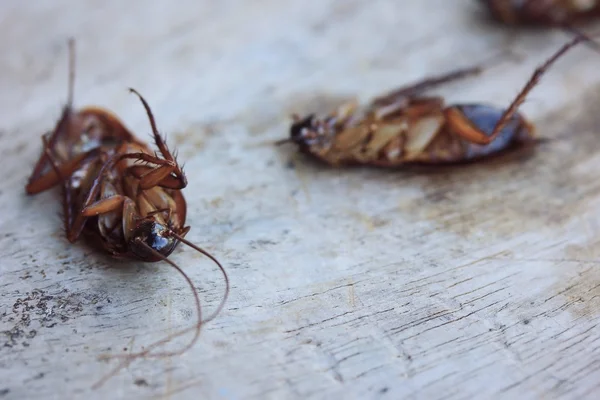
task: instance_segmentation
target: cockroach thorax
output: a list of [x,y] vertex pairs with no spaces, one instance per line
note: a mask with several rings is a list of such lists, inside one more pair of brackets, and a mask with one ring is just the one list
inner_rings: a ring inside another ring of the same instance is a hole
[[[171,229],[159,223],[150,217],[140,220],[136,225],[129,240],[130,251],[144,261],[158,261],[162,260],[171,254],[177,245],[177,239],[171,233]],[[158,257],[157,253],[164,257]]]

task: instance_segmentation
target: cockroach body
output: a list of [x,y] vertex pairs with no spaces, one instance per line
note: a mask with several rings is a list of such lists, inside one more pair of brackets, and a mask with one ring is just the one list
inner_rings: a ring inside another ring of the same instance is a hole
[[444,106],[443,98],[435,97],[425,97],[420,95],[425,89],[479,72],[479,68],[462,69],[438,77],[426,79],[417,83],[394,91],[375,99],[365,107],[361,108],[353,101],[340,106],[333,114],[322,117],[312,114],[302,118],[294,114],[289,138],[277,143],[292,142],[297,144],[301,152],[309,154],[332,166],[359,164],[386,167],[398,167],[410,164],[445,164],[471,162],[499,153],[514,147],[537,142],[534,126],[516,111],[529,92],[538,82],[545,71],[570,48],[583,41],[588,41],[586,37],[578,36],[559,49],[548,61],[538,68],[510,106],[505,111],[489,105],[471,104]]
[[533,126],[520,115],[515,115],[501,132],[496,140],[488,144],[477,144],[471,140],[472,133],[478,128],[488,136],[502,116],[503,111],[487,105],[457,105],[445,107],[441,98],[414,98],[387,106],[384,110],[377,106],[372,105],[355,120],[356,115],[352,105],[344,105],[332,116],[321,119],[311,115],[303,119],[297,119],[291,129],[291,138],[299,147],[302,152],[309,153],[332,165],[368,164],[385,167],[392,167],[412,163],[437,164],[470,161],[497,153],[515,144],[531,140],[534,134]]
[[[83,234],[94,244],[116,257],[151,262],[166,261],[180,273],[193,291],[199,321],[195,326],[176,333],[135,354],[108,356],[127,358],[114,373],[137,357],[162,357],[180,354],[192,347],[199,335],[201,325],[215,317],[223,307],[229,291],[229,281],[225,271],[217,259],[184,238],[190,229],[185,223],[187,205],[181,190],[187,186],[186,175],[158,132],[151,109],[143,97],[135,90],[129,89],[138,96],[148,115],[158,153],[151,150],[149,146],[138,139],[110,112],[96,107],[88,107],[78,111],[73,110],[74,62],[74,40],[69,41],[70,56],[69,97],[61,117],[52,132],[42,136],[43,151],[26,186],[26,194],[33,195],[61,184],[63,193],[63,215],[67,240],[73,243]],[[209,257],[219,268],[225,277],[226,289],[222,302],[210,317],[202,319],[199,298],[193,283],[180,267],[167,258],[174,250],[180,241]],[[196,334],[189,344],[179,351],[150,354],[150,350],[194,329]]]
[[[26,187],[26,192],[31,195],[44,191],[58,184],[63,184],[64,222],[68,240],[74,243],[82,233],[96,238],[110,254],[118,257],[139,259],[145,261],[159,261],[170,255],[178,242],[172,234],[183,236],[190,230],[185,226],[186,202],[180,190],[188,186],[186,177],[157,131],[153,116],[147,103],[135,90],[130,90],[139,96],[149,116],[155,141],[162,158],[150,149],[148,145],[134,137],[115,115],[106,110],[95,107],[88,107],[78,111],[72,109],[72,96],[74,75],[73,56],[71,56],[69,100],[53,132],[43,136],[43,150]],[[149,251],[148,246],[161,255]]]
[[559,26],[569,25],[587,20],[594,19],[600,16],[600,0],[485,0],[480,0],[488,7],[493,17],[497,20],[508,25]]

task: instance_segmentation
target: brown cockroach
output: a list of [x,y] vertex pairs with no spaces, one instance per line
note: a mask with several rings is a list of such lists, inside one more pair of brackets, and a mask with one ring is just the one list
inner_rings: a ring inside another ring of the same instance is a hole
[[[138,357],[164,357],[178,355],[192,347],[199,337],[201,325],[214,318],[222,309],[229,294],[229,279],[223,267],[215,257],[184,238],[191,228],[185,225],[187,204],[180,190],[187,186],[187,179],[182,169],[158,132],[153,114],[145,99],[134,89],[129,90],[138,96],[148,115],[158,153],[151,150],[148,145],[139,140],[110,112],[97,107],[88,107],[81,110],[73,110],[74,72],[74,40],[69,40],[69,80],[68,101],[54,130],[44,135],[42,153],[26,186],[26,194],[33,195],[57,185],[62,186],[64,223],[67,239],[73,244],[82,234],[93,243],[117,258],[139,260],[147,262],[166,261],[180,273],[193,291],[198,321],[194,326],[171,335],[149,346],[139,353],[109,356],[104,358],[123,358],[122,363],[99,384]],[[199,297],[193,283],[178,265],[167,258],[180,242],[209,257],[220,268],[225,280],[225,294],[216,311],[208,318],[202,319]],[[195,335],[181,350],[151,354],[151,350],[174,338],[195,330]]]
[[505,24],[512,25],[549,26],[567,26],[600,17],[600,0],[486,0],[479,0],[486,5],[495,19]]
[[513,102],[505,111],[489,105],[471,104],[445,106],[442,98],[421,96],[423,91],[437,85],[478,72],[478,68],[462,69],[438,77],[426,79],[376,98],[365,107],[359,108],[356,101],[343,104],[332,114],[322,117],[311,114],[302,118],[294,114],[289,138],[276,142],[280,144],[290,142],[297,144],[301,152],[309,154],[326,163],[335,166],[358,164],[386,167],[397,167],[409,164],[443,164],[469,162],[497,154],[512,147],[537,142],[533,125],[516,111],[548,68],[566,52],[577,44],[588,39],[578,36],[563,46],[542,65],[537,69]]

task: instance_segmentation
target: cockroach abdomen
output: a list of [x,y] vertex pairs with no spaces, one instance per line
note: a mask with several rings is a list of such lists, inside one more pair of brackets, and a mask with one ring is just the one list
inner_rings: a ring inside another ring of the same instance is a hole
[[[511,117],[495,140],[488,144],[484,145],[480,145],[465,141],[465,159],[473,159],[488,156],[502,151],[508,148],[512,145],[532,139],[533,132],[531,127],[524,118],[524,117],[517,113]],[[484,105],[462,105],[456,106],[471,123],[478,128],[488,136],[492,134],[495,126],[503,115],[504,110],[492,106]]]

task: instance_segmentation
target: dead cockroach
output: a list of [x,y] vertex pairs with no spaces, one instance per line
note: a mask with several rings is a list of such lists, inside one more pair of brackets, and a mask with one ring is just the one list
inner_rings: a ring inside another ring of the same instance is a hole
[[[151,262],[166,261],[180,273],[193,291],[198,321],[194,326],[171,335],[149,346],[143,351],[133,354],[108,356],[104,358],[123,358],[121,364],[99,384],[138,357],[162,357],[178,355],[191,348],[198,338],[202,324],[212,319],[221,311],[229,294],[229,279],[224,269],[216,258],[184,238],[191,228],[185,225],[187,205],[181,190],[188,184],[184,172],[158,132],[152,112],[146,101],[137,91],[130,89],[142,102],[149,119],[158,153],[154,152],[144,143],[134,137],[112,113],[96,107],[90,107],[77,111],[73,110],[74,70],[74,40],[69,40],[70,57],[68,101],[54,130],[42,137],[43,151],[26,186],[26,192],[31,195],[39,193],[57,185],[63,186],[63,216],[67,239],[73,243],[83,234],[94,244],[116,257]],[[225,280],[225,294],[216,311],[209,318],[202,319],[199,296],[192,282],[179,266],[167,258],[174,250],[180,241],[210,258],[220,268]],[[194,330],[195,334],[191,341],[180,350],[153,354],[149,351],[172,339]]]
[[333,166],[359,164],[386,167],[396,167],[408,164],[436,164],[469,162],[499,153],[511,147],[536,142],[534,128],[517,110],[548,68],[569,49],[587,39],[583,37],[576,37],[558,50],[551,58],[538,68],[510,106],[505,111],[489,105],[471,104],[445,106],[442,98],[420,96],[423,91],[437,85],[478,72],[478,68],[458,70],[439,77],[427,79],[376,98],[364,108],[359,108],[356,101],[343,104],[332,114],[322,117],[311,114],[302,118],[294,114],[289,137],[276,143],[292,142],[298,145],[301,152],[309,154]]
[[488,7],[493,17],[500,22],[510,25],[555,26],[569,26],[573,24],[600,17],[600,0],[486,0],[479,0]]

